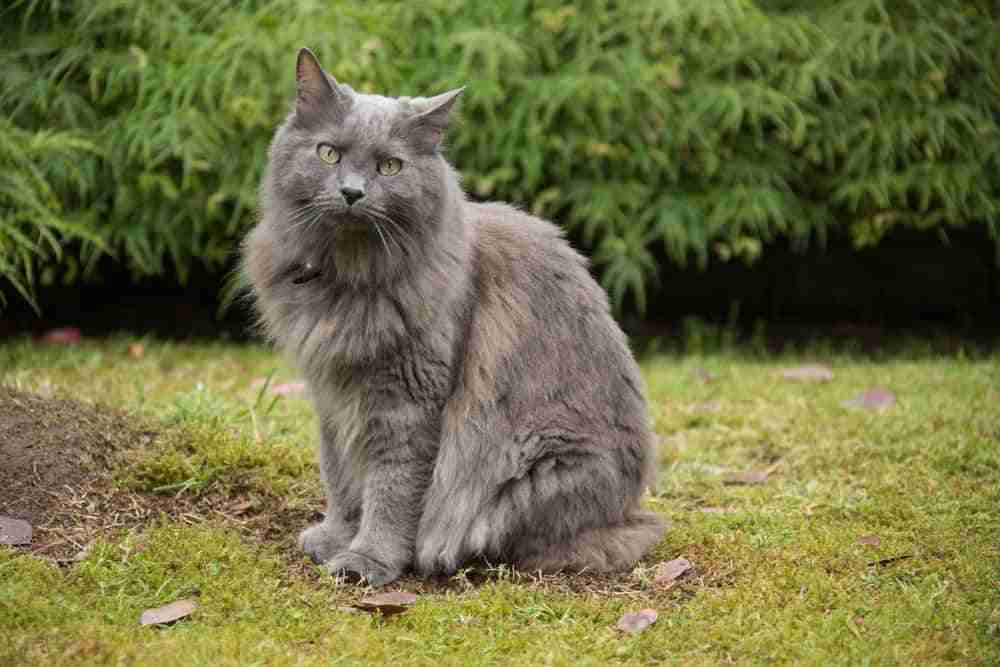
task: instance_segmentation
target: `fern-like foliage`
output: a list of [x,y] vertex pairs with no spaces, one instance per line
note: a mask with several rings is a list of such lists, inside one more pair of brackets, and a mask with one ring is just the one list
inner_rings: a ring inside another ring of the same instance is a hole
[[988,0],[691,0],[475,1],[220,0],[14,0],[0,15],[0,287],[30,300],[38,280],[79,279],[108,254],[127,264],[136,276],[168,272],[182,279],[195,263],[221,267],[253,218],[256,191],[273,127],[287,114],[296,48],[311,45],[336,77],[364,91],[425,95],[468,83],[460,122],[448,147],[474,197],[511,200],[569,226],[591,254],[614,301],[642,308],[659,271],[656,256],[704,265],[713,257],[751,260],[777,238],[803,246],[837,234],[871,246],[896,226],[938,229],[980,224],[996,235],[1000,193],[1000,10]]

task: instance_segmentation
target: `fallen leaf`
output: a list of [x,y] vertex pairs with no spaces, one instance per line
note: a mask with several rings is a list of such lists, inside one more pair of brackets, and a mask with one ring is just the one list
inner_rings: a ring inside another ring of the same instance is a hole
[[842,402],[842,406],[847,408],[862,409],[866,409],[876,411],[880,411],[890,408],[895,402],[895,395],[890,391],[881,387],[877,387],[865,391],[851,399]]
[[157,608],[147,610],[142,613],[139,622],[141,626],[156,625],[164,625],[172,623],[193,613],[197,607],[196,602],[189,600],[179,600]]
[[726,485],[752,485],[765,483],[769,477],[769,471],[765,470],[761,471],[750,471],[732,475],[724,479],[723,482]]
[[128,354],[131,358],[136,359],[140,359],[144,357],[145,349],[143,343],[133,343],[128,346]]
[[278,395],[285,395],[298,394],[304,392],[306,387],[305,382],[301,381],[295,381],[276,385],[270,388],[272,393]]
[[82,338],[82,334],[80,329],[76,327],[65,327],[48,330],[41,337],[41,342],[54,345],[75,345],[81,342]]
[[879,547],[881,544],[881,538],[877,535],[872,534],[868,535],[864,535],[857,540],[859,544],[874,547]]
[[781,370],[781,374],[784,379],[792,381],[817,382],[823,382],[832,380],[834,376],[833,372],[828,366],[815,364]]
[[618,630],[626,633],[635,634],[641,633],[656,621],[658,616],[656,610],[652,609],[645,609],[638,612],[630,612],[625,614],[620,618],[615,627]]
[[403,591],[397,591],[378,594],[367,597],[356,603],[352,606],[360,610],[368,612],[379,612],[384,616],[391,616],[405,612],[407,608],[416,602],[417,598],[415,594]]
[[31,524],[26,521],[5,516],[0,516],[0,544],[7,545],[25,545],[30,544],[33,530]]
[[722,411],[722,404],[718,401],[709,401],[704,403],[696,404],[691,408],[694,412],[711,413],[716,413]]
[[692,564],[686,558],[678,558],[670,561],[660,563],[657,565],[654,577],[654,584],[658,586],[668,588],[673,586],[677,579],[692,569]]

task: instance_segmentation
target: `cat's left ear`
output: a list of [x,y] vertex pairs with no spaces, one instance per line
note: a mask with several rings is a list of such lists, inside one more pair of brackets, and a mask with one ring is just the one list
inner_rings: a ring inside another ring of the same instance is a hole
[[451,122],[451,112],[457,101],[465,89],[465,86],[430,98],[424,103],[422,110],[408,120],[407,127],[407,135],[421,148],[430,152],[437,150],[443,137]]

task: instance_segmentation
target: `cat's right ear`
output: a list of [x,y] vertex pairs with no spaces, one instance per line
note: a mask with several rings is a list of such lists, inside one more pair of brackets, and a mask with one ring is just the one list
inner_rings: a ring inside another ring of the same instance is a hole
[[307,123],[316,119],[325,117],[335,121],[342,120],[349,110],[352,103],[349,93],[341,88],[333,77],[325,72],[314,54],[307,48],[301,48],[298,54],[296,68],[296,117]]

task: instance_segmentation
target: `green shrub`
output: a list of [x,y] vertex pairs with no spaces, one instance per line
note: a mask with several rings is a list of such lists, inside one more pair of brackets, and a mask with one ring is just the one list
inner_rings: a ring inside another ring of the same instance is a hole
[[423,94],[469,84],[450,151],[472,196],[515,201],[570,228],[591,253],[615,302],[644,307],[647,287],[657,276],[658,247],[672,262],[706,264],[710,257],[751,260],[777,238],[802,246],[839,234],[869,246],[900,225],[940,230],[980,224],[996,236],[1000,191],[1000,12],[994,3],[953,0],[698,0],[590,0],[576,3],[437,0],[417,2],[129,0],[16,0],[0,17],[0,277],[27,298],[38,280],[76,280],[93,272],[102,255],[117,257],[138,276],[170,272],[181,278],[197,263],[219,268],[233,254],[235,241],[253,220],[255,193],[271,132],[287,111],[295,50],[311,45],[335,76],[357,88],[394,94]]

